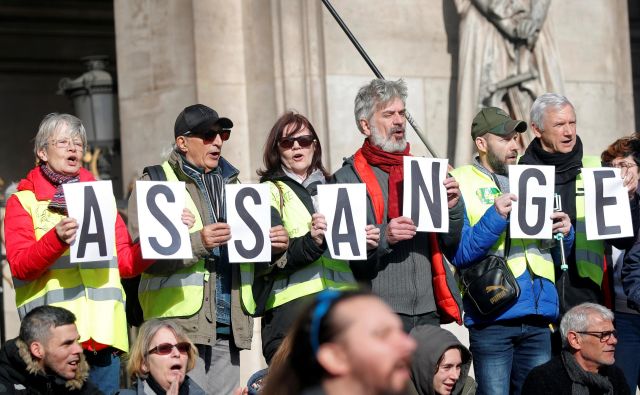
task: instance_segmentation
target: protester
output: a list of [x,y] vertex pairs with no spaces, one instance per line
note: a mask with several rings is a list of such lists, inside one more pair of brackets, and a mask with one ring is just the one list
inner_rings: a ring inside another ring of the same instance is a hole
[[[611,253],[607,255],[612,280],[614,295],[614,311],[618,342],[615,353],[616,365],[620,367],[624,373],[631,393],[635,393],[636,387],[640,387],[640,345],[640,313],[638,309],[640,298],[640,286],[638,266],[640,262],[640,245],[636,244],[629,250],[629,254],[610,246]],[[640,153],[640,140],[634,137],[625,137],[617,140],[608,147],[601,155],[601,159],[604,165],[635,172],[637,178]],[[624,282],[629,293],[629,298],[625,293]]]
[[416,341],[418,346],[413,356],[412,371],[412,380],[418,395],[472,395],[476,393],[476,382],[468,375],[471,365],[471,353],[450,331],[433,326],[421,326],[413,329],[410,334]]
[[[348,262],[332,259],[329,254],[324,237],[327,225],[324,215],[319,213],[317,187],[326,183],[328,175],[322,163],[322,150],[319,138],[309,120],[300,114],[287,112],[278,119],[268,135],[263,154],[264,169],[259,171],[260,181],[268,184],[271,192],[271,203],[278,217],[273,222],[282,222],[289,235],[289,246],[284,259],[259,273],[254,271],[255,264],[241,265],[243,280],[242,294],[244,307],[251,311],[266,311],[262,320],[262,347],[265,360],[269,363],[302,307],[309,303],[315,293],[329,288],[336,289],[357,288],[356,282],[350,270]],[[369,224],[367,231],[370,248],[376,248],[380,230]],[[254,274],[257,278],[254,283]]]
[[[551,357],[551,347],[549,325],[558,320],[558,298],[554,283],[554,262],[546,240],[512,238],[507,231],[512,205],[518,198],[509,191],[508,166],[516,164],[519,134],[527,130],[526,122],[512,119],[500,108],[488,107],[477,113],[471,126],[471,136],[475,143],[478,153],[472,164],[460,167],[450,173],[459,181],[465,207],[465,222],[460,243],[453,264],[461,270],[478,265],[484,265],[486,256],[506,257],[507,267],[516,279],[520,289],[520,295],[505,309],[489,315],[482,314],[467,297],[463,298],[465,314],[464,321],[469,330],[475,375],[478,385],[478,394],[519,394],[523,381],[532,368],[548,361]],[[574,233],[568,215],[562,212],[554,212],[550,218],[554,220],[553,233],[563,233],[565,250],[570,250],[573,244]],[[486,298],[497,296],[501,289],[495,289]]]
[[70,310],[79,319],[76,323],[82,345],[91,368],[90,378],[105,394],[119,389],[120,353],[128,351],[127,325],[125,311],[125,295],[119,279],[137,275],[153,261],[142,261],[139,243],[133,244],[120,215],[116,216],[114,257],[108,261],[70,263],[69,248],[79,233],[76,219],[68,217],[63,185],[76,182],[95,181],[93,175],[82,167],[82,158],[87,142],[85,129],[80,120],[73,115],[52,113],[44,117],[35,138],[35,152],[37,164],[19,184],[17,193],[10,197],[7,203],[5,222],[6,247],[16,293],[16,302],[21,319],[34,307],[52,304]]
[[89,373],[89,367],[85,359],[82,348],[78,341],[79,335],[75,324],[76,316],[66,309],[52,306],[38,306],[27,313],[21,323],[19,336],[5,343],[0,350],[0,394],[103,394],[100,390],[87,380]]
[[134,384],[133,389],[121,390],[118,394],[125,395],[148,395],[173,394],[187,395],[206,394],[187,374],[195,367],[197,356],[197,351],[194,345],[181,328],[170,320],[151,319],[143,324],[140,328],[136,339],[131,348],[127,365],[128,374]]
[[[253,320],[242,311],[239,292],[240,280],[239,265],[230,265],[226,244],[231,238],[229,225],[225,222],[226,214],[224,185],[238,182],[238,170],[221,156],[222,145],[231,137],[232,120],[218,116],[217,112],[201,103],[186,107],[178,116],[174,128],[175,146],[168,159],[160,166],[151,166],[142,176],[141,180],[162,179],[185,182],[186,191],[186,206],[197,218],[190,232],[193,259],[158,261],[142,274],[138,295],[145,319],[158,318],[173,318],[197,346],[199,356],[190,377],[207,393],[231,394],[239,384],[239,350],[251,348]],[[273,254],[281,254],[286,248],[288,240],[286,231],[281,225],[270,229]],[[137,197],[135,188],[129,200],[129,229],[133,238],[139,237],[139,225],[137,221]]]
[[[580,138],[576,133],[576,116],[574,107],[566,97],[553,93],[547,93],[538,97],[531,108],[531,126],[536,137],[527,148],[519,163],[530,165],[555,165],[555,192],[560,195],[563,211],[568,214],[576,231],[574,247],[566,252],[568,268],[565,275],[561,275],[560,268],[556,268],[556,286],[558,290],[561,314],[582,302],[610,303],[611,299],[604,274],[604,242],[600,240],[587,240],[585,222],[585,203],[581,170],[585,167],[601,167],[600,158],[583,155],[583,147]],[[631,217],[634,222],[634,235],[637,234],[637,221],[640,214],[638,207],[638,198],[635,193],[638,181],[636,172],[624,168],[621,172],[624,185],[628,191],[631,207]],[[627,249],[633,244],[634,238],[608,240],[618,249]]]
[[550,395],[597,394],[631,394],[623,373],[614,363],[614,354],[617,342],[616,332],[613,325],[614,314],[606,307],[593,303],[584,303],[574,307],[565,313],[560,324],[560,329],[563,345],[561,355],[555,357],[550,361],[533,369],[527,377],[523,386],[523,395],[531,395],[546,394]]
[[376,296],[358,292],[341,292],[333,290],[327,290],[317,294],[313,303],[303,310],[290,333],[292,343],[289,358],[269,372],[263,395],[310,394],[351,394],[356,395],[403,394],[406,389],[410,375],[411,355],[416,346],[415,341],[403,331],[402,323],[389,307]]
[[375,79],[360,89],[355,100],[355,119],[359,130],[365,137],[363,145],[352,157],[348,158],[334,176],[335,183],[365,183],[367,190],[367,223],[373,223],[380,228],[380,239],[378,247],[369,253],[367,261],[351,261],[351,267],[357,280],[370,284],[374,293],[382,297],[400,317],[407,332],[416,326],[428,324],[437,325],[453,321],[461,322],[461,307],[457,285],[449,268],[442,256],[443,251],[449,258],[455,253],[463,223],[463,209],[457,182],[451,176],[443,182],[448,196],[449,220],[449,231],[438,235],[432,234],[416,233],[416,226],[410,218],[402,216],[403,157],[410,155],[410,147],[405,134],[406,119],[405,103],[407,95],[406,85],[403,80],[393,81]]

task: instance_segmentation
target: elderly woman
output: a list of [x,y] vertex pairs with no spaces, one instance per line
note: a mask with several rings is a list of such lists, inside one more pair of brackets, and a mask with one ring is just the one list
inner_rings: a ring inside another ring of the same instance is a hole
[[132,346],[127,366],[127,371],[134,384],[134,390],[122,390],[119,394],[143,395],[168,394],[193,395],[204,394],[203,390],[193,381],[186,374],[194,368],[198,356],[196,348],[180,327],[170,320],[151,319],[141,326],[135,342]]
[[70,263],[69,249],[77,234],[78,224],[76,220],[68,217],[65,197],[62,186],[69,183],[95,180],[91,173],[82,167],[82,157],[87,144],[85,129],[79,119],[72,115],[51,113],[43,118],[35,139],[36,165],[18,185],[18,191],[7,200],[5,226],[7,255],[16,291],[16,302],[21,319],[34,307],[51,304],[68,309],[75,314],[81,342],[91,368],[90,379],[106,393],[119,389],[119,353],[128,351],[127,325],[124,306],[125,295],[120,282],[120,277],[133,277],[143,270],[153,261],[142,261],[139,244],[133,244],[122,219],[118,216],[116,221],[114,258],[110,261]]
[[[606,261],[613,264],[613,270],[608,271],[613,274],[614,312],[618,343],[615,350],[616,363],[623,371],[631,393],[635,393],[636,387],[640,386],[640,360],[638,356],[640,350],[640,243],[637,243],[627,252],[611,247],[611,258]],[[640,140],[636,137],[623,137],[611,144],[601,155],[602,162],[606,166],[620,168],[622,173],[626,172],[637,181],[639,174],[640,154]]]
[[[262,183],[268,183],[271,189],[272,205],[277,211],[283,224],[289,235],[289,247],[284,256],[271,270],[262,272],[263,277],[256,279],[253,295],[259,294],[255,303],[264,312],[262,332],[263,354],[268,364],[278,348],[301,307],[318,292],[328,288],[343,289],[357,287],[348,263],[330,258],[324,236],[327,225],[324,215],[318,213],[317,186],[326,183],[328,174],[322,163],[322,151],[319,137],[308,119],[297,113],[287,112],[276,121],[267,138],[263,158],[265,169],[258,171]],[[366,229],[369,248],[376,248],[380,230],[369,224]],[[243,301],[246,307],[247,293],[243,291]]]

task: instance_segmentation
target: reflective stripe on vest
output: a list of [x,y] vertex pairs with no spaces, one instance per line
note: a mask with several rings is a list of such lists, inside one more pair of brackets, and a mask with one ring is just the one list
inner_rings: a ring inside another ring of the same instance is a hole
[[[473,227],[493,204],[495,198],[501,194],[492,178],[485,174],[473,165],[467,165],[454,169],[451,173],[459,183],[469,221]],[[534,239],[512,239],[507,262],[512,273],[517,277],[524,273],[528,263],[531,271],[537,275],[548,279],[555,283],[555,274],[553,261],[549,250],[543,251],[539,248],[539,241]],[[506,231],[500,237],[489,250],[488,254],[504,256],[505,238]]]
[[[205,268],[205,259],[200,259],[192,266],[176,271],[169,275],[157,275],[146,273],[142,274],[138,290],[138,296],[144,315],[144,319],[164,317],[181,317],[193,315],[199,311],[203,302],[205,281],[208,281],[209,274]],[[195,224],[189,229],[190,233],[199,232],[203,227],[203,222],[200,214],[188,190],[185,194],[185,206],[195,215]],[[169,163],[165,161],[162,166],[168,181],[179,181]]]
[[[35,280],[29,281],[14,279],[18,312],[21,319],[33,308],[44,305],[52,305],[70,310],[76,317],[76,323],[81,343],[92,339],[99,343],[112,346],[124,352],[128,352],[128,338],[125,308],[125,295],[120,282],[117,255],[117,249],[114,249],[114,257],[110,260],[92,262],[70,263],[69,249],[50,266],[44,274]],[[49,201],[38,201],[32,191],[19,191],[16,195],[24,209],[29,213],[33,221],[36,240],[38,240],[54,227],[64,216],[48,210]]]
[[[271,309],[301,297],[319,292],[325,289],[357,289],[357,284],[349,266],[348,262],[321,256],[318,260],[288,275],[276,275],[265,306],[265,310]],[[281,181],[274,182],[269,182],[272,206],[279,212],[284,226],[290,238],[302,237],[310,230],[311,216],[307,208],[291,188]],[[249,314],[254,314],[257,308],[252,287],[254,280],[254,265],[249,263],[240,264],[241,276],[241,294],[244,308]],[[280,212],[280,193],[282,193],[283,203],[283,212]]]
[[[576,216],[575,233],[575,256],[577,272],[581,277],[590,279],[598,285],[602,285],[603,276],[604,254],[604,244],[602,240],[587,240],[586,234],[585,211],[584,186],[582,174],[579,174],[576,179]],[[600,158],[593,156],[584,156],[582,163],[584,168],[595,167],[600,167],[601,163]]]

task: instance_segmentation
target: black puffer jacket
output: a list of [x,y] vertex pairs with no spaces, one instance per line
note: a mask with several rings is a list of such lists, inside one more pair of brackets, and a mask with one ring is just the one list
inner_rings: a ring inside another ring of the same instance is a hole
[[101,391],[91,383],[87,381],[89,368],[82,353],[75,379],[66,380],[59,376],[45,373],[32,358],[27,345],[19,339],[13,339],[4,344],[0,352],[0,394],[59,394],[100,395]]

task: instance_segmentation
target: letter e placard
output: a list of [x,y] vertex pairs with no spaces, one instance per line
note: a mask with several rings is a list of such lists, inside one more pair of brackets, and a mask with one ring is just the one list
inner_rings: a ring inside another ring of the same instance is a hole
[[516,195],[518,200],[513,203],[510,219],[510,230],[512,238],[552,239],[552,221],[550,217],[553,210],[554,187],[555,181],[555,166],[549,166],[509,165],[509,190]]
[[92,182],[83,182],[67,184],[63,184],[63,188],[69,217],[77,219],[78,227],[75,240],[71,245],[70,254],[70,262],[75,263],[92,262],[109,260],[113,258],[115,239],[116,205],[113,194],[111,181],[96,181]]
[[185,183],[176,181],[167,182],[151,181],[137,181],[136,186],[139,232],[142,254],[145,259],[192,259],[192,251],[188,227],[182,222],[181,215],[186,203],[186,196]]
[[269,232],[271,225],[271,207],[269,186],[265,184],[229,184],[225,186],[226,195],[227,221],[231,229],[231,239],[228,244],[229,260],[233,263],[270,262],[271,258],[271,246]]
[[446,189],[443,184],[447,174],[448,160],[444,159],[404,156],[403,206],[403,216],[411,218],[417,227],[417,231],[428,232],[446,233],[449,229],[449,221],[447,197]]
[[366,184],[333,184],[331,185],[318,185],[318,192],[319,212],[324,214],[327,224],[327,229],[325,233],[325,238],[332,258],[347,260],[367,260],[366,241]]
[[633,236],[633,227],[630,212],[630,207],[627,189],[624,185],[620,174],[621,170],[617,168],[582,168],[582,174],[584,182],[585,205],[584,209],[586,226],[586,235],[588,240],[599,240]]

